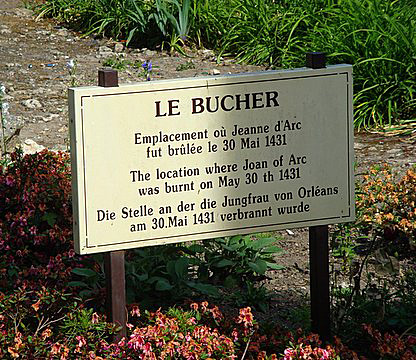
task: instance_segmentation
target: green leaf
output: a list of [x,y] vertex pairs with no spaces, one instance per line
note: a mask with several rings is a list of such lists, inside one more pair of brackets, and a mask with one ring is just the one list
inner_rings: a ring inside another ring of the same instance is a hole
[[232,252],[236,251],[242,247],[242,245],[238,243],[234,244],[226,245],[222,245],[223,248],[227,250]]
[[261,253],[266,254],[276,254],[284,252],[285,251],[281,248],[277,246],[271,246],[265,249],[261,250]]
[[230,245],[233,244],[239,243],[241,241],[242,237],[241,235],[236,235],[238,236],[235,236],[230,239],[229,238],[229,243]]
[[214,265],[219,268],[220,268],[228,266],[232,266],[235,265],[235,262],[228,259],[223,259],[221,260],[217,263]]
[[195,253],[201,253],[205,252],[205,247],[201,245],[198,244],[194,244],[190,246],[187,248],[191,251]]
[[176,265],[176,261],[174,260],[170,260],[166,265],[166,269],[168,274],[172,279],[176,279],[177,277],[176,271],[175,269]]
[[203,294],[213,296],[218,296],[219,294],[218,288],[210,284],[203,284],[199,283],[187,282],[187,285],[192,288],[193,288]]
[[47,221],[48,225],[51,226],[51,227],[55,225],[57,216],[55,213],[50,213],[47,212],[42,216],[42,220]]
[[85,282],[79,281],[72,281],[67,284],[67,285],[73,287],[88,287],[88,286]]
[[18,270],[17,272],[16,268],[12,267],[8,269],[8,276],[11,277],[18,275]]
[[187,278],[188,272],[189,260],[185,257],[180,257],[175,263],[175,270],[176,274],[179,279],[183,279]]
[[169,281],[165,278],[160,276],[153,276],[149,278],[147,282],[150,284],[152,284],[158,281]]
[[137,275],[137,279],[142,282],[147,280],[149,277],[147,273],[141,275]]
[[93,291],[85,289],[85,290],[80,291],[79,296],[82,298],[89,297],[93,292]]
[[267,262],[261,259],[257,259],[256,262],[250,262],[248,263],[250,268],[255,272],[260,275],[262,275],[266,272],[267,268]]
[[254,240],[253,239],[251,246],[252,249],[257,250],[258,250],[270,247],[276,240],[275,238],[258,238]]
[[280,270],[286,268],[283,266],[275,263],[267,262],[266,262],[268,268],[274,270]]
[[238,282],[234,275],[229,275],[225,278],[224,282],[224,286],[227,288],[232,288],[238,285]]
[[168,291],[172,289],[174,287],[165,279],[161,279],[157,281],[155,288],[158,291]]
[[90,269],[86,268],[74,268],[73,270],[72,268],[72,273],[74,273],[74,274],[86,277],[91,277],[96,275],[98,274],[94,271]]

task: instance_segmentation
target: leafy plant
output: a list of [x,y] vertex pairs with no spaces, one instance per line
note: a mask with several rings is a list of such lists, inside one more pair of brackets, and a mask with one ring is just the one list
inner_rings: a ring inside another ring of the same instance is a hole
[[195,64],[191,61],[186,61],[186,62],[181,64],[176,67],[176,71],[182,71],[186,70],[193,69],[195,68]]
[[71,270],[74,280],[68,282],[67,286],[77,288],[79,296],[86,302],[90,300],[94,300],[103,295],[105,276],[104,274],[103,259],[102,255],[95,255],[90,258],[88,258],[81,263],[79,263],[86,267],[76,267]]
[[189,0],[182,0],[182,4],[177,0],[156,0],[156,12],[151,15],[150,18],[154,19],[162,34],[166,37],[172,35],[171,43],[177,43],[178,39],[183,45],[186,42],[189,29],[189,17],[191,1]]
[[258,234],[256,235],[239,236],[220,238],[205,242],[203,248],[191,247],[190,250],[196,253],[200,253],[204,261],[200,264],[198,272],[198,277],[202,279],[210,279],[215,283],[221,282],[230,287],[238,285],[242,285],[247,281],[252,281],[265,275],[267,270],[279,270],[284,268],[276,263],[275,256],[284,250],[275,245],[276,238]]
[[264,284],[259,284],[252,282],[248,281],[236,292],[232,291],[230,295],[229,295],[233,303],[240,307],[249,306],[258,311],[265,312],[269,311],[269,304],[272,293],[268,290]]
[[129,61],[120,57],[116,56],[114,57],[110,57],[105,59],[102,64],[106,67],[110,67],[116,70],[124,71],[129,65],[131,65],[133,64]]
[[304,54],[309,51],[323,51],[327,53],[329,63],[350,63],[354,65],[354,82],[355,124],[357,128],[378,125],[387,125],[404,119],[415,123],[416,105],[414,89],[416,68],[413,50],[416,46],[415,20],[416,14],[413,4],[409,1],[367,0],[329,1],[317,0],[306,2],[295,1],[233,0],[225,2],[217,0],[195,2],[193,9],[194,16],[192,33],[199,42],[215,48],[221,54],[236,56],[241,61],[278,67],[291,68],[304,66]]
[[81,0],[50,0],[45,2],[37,7],[38,18],[47,16],[56,18],[60,21],[78,29],[81,29],[88,34],[93,33],[111,36],[117,39],[124,39],[128,45],[133,39],[138,37],[147,31],[148,21],[148,12],[150,9],[148,2],[136,0],[98,0],[93,2]]
[[355,125],[358,129],[373,126],[385,127],[394,124],[414,124],[416,117],[416,65],[414,55],[416,44],[416,11],[412,1],[366,0],[329,1],[325,0],[300,1],[240,0],[202,0],[198,1],[184,0],[99,0],[95,1],[79,0],[47,0],[38,7],[39,16],[51,16],[86,33],[95,33],[135,43],[147,43],[146,46],[167,42],[170,48],[184,54],[183,45],[193,39],[198,45],[215,49],[219,56],[226,55],[234,56],[241,61],[277,68],[304,67],[305,53],[309,51],[326,51],[329,63],[351,63],[354,67],[354,110]]
[[[196,277],[195,270],[196,261],[185,255],[186,248],[178,245],[166,245],[164,246],[155,248],[153,247],[133,250],[128,253],[126,257],[126,278],[127,290],[126,290],[128,302],[148,301],[152,299],[159,302],[169,298],[169,301],[186,297],[190,297],[192,293],[201,293],[207,295],[214,296],[218,294],[218,289],[203,280]],[[140,288],[140,294],[136,291]]]

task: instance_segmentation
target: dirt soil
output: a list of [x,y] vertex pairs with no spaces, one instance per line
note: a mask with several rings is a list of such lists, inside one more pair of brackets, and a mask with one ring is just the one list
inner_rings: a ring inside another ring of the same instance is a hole
[[[42,146],[56,150],[67,150],[68,138],[67,88],[71,85],[71,78],[66,64],[72,58],[77,64],[75,76],[78,86],[97,85],[97,70],[103,67],[102,62],[109,57],[140,63],[151,60],[154,68],[152,80],[267,70],[265,68],[238,64],[232,59],[223,59],[218,64],[212,51],[206,50],[193,51],[188,58],[178,55],[170,56],[167,52],[144,49],[125,49],[109,39],[96,39],[92,37],[84,37],[50,20],[35,20],[35,15],[31,10],[25,9],[19,0],[0,0],[0,83],[6,87],[6,96],[2,99],[9,104],[7,115],[11,123],[9,134],[15,134],[10,146],[22,143],[29,152],[38,149]],[[280,232],[282,237],[278,244],[287,252],[278,258],[278,262],[285,266],[284,270],[271,273],[267,285],[275,294],[273,301],[276,307],[281,308],[303,302],[309,291],[308,236],[307,228]],[[376,163],[387,162],[400,169],[404,169],[415,162],[415,143],[408,138],[401,139],[361,133],[355,136],[356,160],[359,172]],[[141,69],[128,66],[126,70],[119,71],[119,83],[145,81]]]

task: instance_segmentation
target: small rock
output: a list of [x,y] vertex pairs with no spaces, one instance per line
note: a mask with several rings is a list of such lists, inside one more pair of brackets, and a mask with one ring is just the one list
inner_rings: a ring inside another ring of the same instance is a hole
[[40,30],[36,31],[36,35],[37,34],[39,35],[50,36],[51,32],[50,34],[50,31],[44,30]]
[[388,154],[393,154],[398,153],[402,151],[403,150],[399,149],[395,148],[397,149],[390,149],[386,151]]
[[9,95],[5,95],[2,97],[2,101],[10,101],[14,99],[13,96]]
[[288,235],[293,236],[295,235],[294,232],[289,229],[286,229],[286,233],[287,231]]
[[34,99],[29,99],[21,102],[22,105],[26,107],[31,109],[40,108],[42,107],[42,105],[38,100]]
[[355,142],[354,145],[354,149],[359,150],[364,149],[366,146],[365,145],[361,143]]
[[115,53],[119,53],[123,52],[124,49],[124,45],[121,43],[116,43],[114,46],[114,51]]
[[4,28],[2,29],[0,29],[0,34],[10,34],[12,33],[10,29]]
[[7,63],[4,65],[8,68],[16,67],[15,66],[15,64],[13,63]]
[[210,72],[211,75],[220,75],[220,71],[217,69],[212,69]]
[[215,55],[213,51],[208,49],[198,50],[198,55],[202,56],[205,59],[212,59],[210,58],[215,57]]
[[379,150],[375,147],[373,146],[368,149],[370,151],[375,151]]
[[101,55],[108,55],[112,54],[112,49],[106,46],[100,46],[98,50],[98,53]]
[[26,154],[33,154],[41,151],[45,149],[45,147],[36,143],[34,140],[30,139],[26,139],[24,142],[23,147],[23,153]]
[[68,30],[66,28],[62,28],[58,30],[57,33],[58,36],[64,36],[62,37],[68,36]]
[[150,50],[147,49],[147,50],[143,52],[144,55],[148,57],[151,57],[156,55],[156,51]]
[[43,117],[42,116],[42,121],[44,122],[48,122],[60,116],[57,114],[48,114],[47,116]]
[[20,17],[33,17],[34,14],[32,10],[25,8],[18,8],[14,9],[14,14]]

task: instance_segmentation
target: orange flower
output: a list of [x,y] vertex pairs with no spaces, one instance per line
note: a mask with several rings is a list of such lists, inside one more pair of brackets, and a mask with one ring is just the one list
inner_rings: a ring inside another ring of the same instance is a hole
[[386,216],[386,219],[390,221],[394,220],[394,215],[390,213],[389,212]]
[[53,343],[51,350],[51,354],[55,355],[60,353],[62,345],[58,342],[54,344]]
[[382,194],[378,194],[377,196],[377,200],[381,202],[382,202],[386,199],[385,198]]
[[34,304],[32,304],[33,309],[37,312],[39,310],[40,304],[40,299]]
[[66,346],[65,345],[62,353],[62,354],[60,358],[60,360],[66,360],[68,356],[70,349]]
[[244,323],[242,324],[246,327],[253,326],[253,316],[251,312],[251,308],[249,307],[244,308],[240,309],[240,313],[238,319],[237,318],[237,323]]
[[42,339],[44,340],[52,335],[52,331],[48,328],[44,330],[41,335]]
[[8,351],[11,355],[13,358],[17,358],[19,357],[19,353],[13,348],[12,347],[8,347]]

